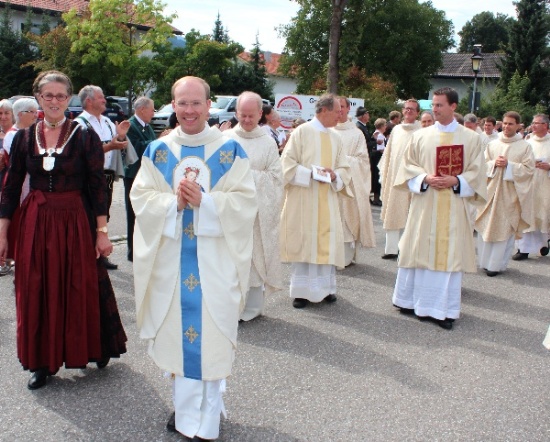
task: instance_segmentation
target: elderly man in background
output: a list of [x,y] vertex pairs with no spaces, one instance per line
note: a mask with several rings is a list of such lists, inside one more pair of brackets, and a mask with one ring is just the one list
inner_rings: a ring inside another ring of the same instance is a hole
[[403,160],[403,155],[414,133],[421,128],[421,124],[417,120],[420,109],[419,103],[413,99],[405,101],[403,108],[404,121],[394,128],[391,134],[379,165],[383,205],[380,217],[383,223],[383,227],[386,233],[386,241],[384,254],[381,259],[397,259],[399,240],[407,221],[411,196],[409,189],[394,186],[395,179]]
[[138,160],[133,163],[125,166],[124,189],[125,187],[125,202],[127,218],[127,257],[129,261],[133,261],[133,239],[135,219],[135,213],[132,207],[129,194],[135,178],[141,164],[141,158],[148,144],[156,139],[154,131],[150,124],[155,112],[153,100],[146,97],[139,97],[134,104],[135,114],[129,119],[130,127],[127,133],[128,138],[136,152]]
[[498,139],[489,143],[485,151],[486,169],[488,181],[488,196],[486,205],[479,210],[475,225],[478,235],[478,251],[479,267],[486,271],[487,276],[494,277],[506,269],[513,252],[514,240],[521,238],[522,232],[534,230],[533,187],[533,176],[535,169],[535,161],[532,146],[516,132],[520,126],[520,116],[517,112],[511,111],[504,114],[503,119],[503,130]]
[[430,111],[423,111],[421,115],[420,121],[422,128],[428,127],[433,125],[434,124],[434,120],[433,115]]
[[345,266],[349,265],[355,261],[358,246],[373,248],[376,244],[371,211],[369,202],[371,178],[370,173],[370,163],[365,139],[362,133],[348,117],[351,107],[351,103],[346,97],[339,97],[341,109],[339,121],[334,129],[342,139],[343,147],[350,169],[351,177],[350,188],[355,198],[349,198],[339,194],[339,206],[342,218],[345,246]]
[[189,438],[216,439],[219,434],[221,414],[224,409],[222,395],[226,378],[230,375],[236,348],[239,314],[248,287],[252,252],[253,227],[257,212],[256,193],[248,158],[240,145],[224,135],[215,127],[209,127],[210,87],[205,81],[196,77],[182,77],[172,87],[172,104],[180,125],[164,137],[149,144],[145,152],[131,192],[131,200],[136,212],[134,276],[137,318],[141,338],[149,341],[149,354],[159,368],[172,374],[174,411],[166,427],[171,431],[177,431]]
[[324,300],[329,303],[337,301],[336,290],[335,266],[344,267],[344,241],[342,223],[338,203],[338,191],[353,196],[349,187],[350,177],[350,169],[341,139],[334,131],[328,130],[337,124],[340,117],[340,103],[334,94],[324,94],[315,104],[316,116],[310,122],[302,124],[294,130],[281,158],[282,164],[285,195],[281,219],[281,261],[293,263],[290,284],[290,292],[294,308],[303,308],[310,302],[320,302]]
[[280,257],[279,238],[279,223],[282,204],[283,189],[281,164],[274,139],[267,134],[258,124],[262,114],[262,99],[258,94],[251,92],[243,92],[237,99],[237,115],[239,124],[233,129],[224,133],[239,143],[245,151],[249,159],[257,194],[258,206],[258,213],[254,223],[252,263],[251,267],[249,288],[244,309],[240,316],[241,321],[249,321],[262,314],[264,309],[265,297],[278,290],[282,289],[282,269]]
[[518,251],[512,258],[514,260],[523,260],[528,259],[529,253],[538,253],[544,247],[548,247],[548,241],[550,237],[550,135],[548,131],[550,121],[547,115],[543,114],[538,114],[533,117],[532,127],[534,131],[528,141],[532,148],[535,160],[535,169],[533,179],[534,217],[534,225],[524,233],[522,238],[517,241]]
[[[104,172],[107,184],[107,207],[109,212],[112,203],[113,189],[114,181],[118,181],[119,177],[124,177],[124,165],[121,150],[128,148],[128,140],[126,136],[130,126],[129,121],[124,121],[116,125],[112,123],[110,119],[103,115],[106,109],[106,100],[100,87],[92,85],[87,85],[80,90],[78,94],[84,111],[75,119],[80,125],[96,132],[102,142],[104,154]],[[110,261],[107,257],[103,257],[105,267],[110,270],[114,270],[119,267]],[[111,217],[108,211],[107,220]],[[135,162],[137,158],[132,159]]]

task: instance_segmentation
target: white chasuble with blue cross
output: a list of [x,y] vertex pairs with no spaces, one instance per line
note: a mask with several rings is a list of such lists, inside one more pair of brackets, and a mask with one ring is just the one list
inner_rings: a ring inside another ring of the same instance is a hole
[[[237,142],[227,139],[216,129],[210,129],[196,136],[185,136],[179,130],[150,144],[144,154],[142,167],[132,190],[132,202],[136,215],[136,241],[141,244],[138,237],[142,237],[146,251],[142,256],[139,250],[134,256],[134,269],[136,281],[136,303],[142,338],[153,339],[149,353],[161,368],[191,379],[204,380],[221,379],[229,374],[235,348],[239,310],[247,286],[252,248],[252,230],[256,209],[255,189],[245,152]],[[163,233],[169,214],[168,203],[173,205],[178,184],[182,178],[198,182],[204,194],[200,207],[187,206],[177,217],[177,232],[173,239]],[[148,227],[158,232],[149,237]],[[150,226],[156,221],[158,227]],[[147,263],[153,268],[148,271]],[[179,270],[175,265],[179,261]]]

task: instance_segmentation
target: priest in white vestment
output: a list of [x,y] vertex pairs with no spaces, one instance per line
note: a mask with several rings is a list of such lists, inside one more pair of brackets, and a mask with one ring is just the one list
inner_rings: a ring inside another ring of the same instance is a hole
[[281,261],[292,263],[290,294],[295,308],[303,308],[310,302],[320,302],[324,300],[329,303],[336,302],[336,289],[335,266],[344,267],[344,239],[337,192],[343,192],[353,198],[350,188],[350,170],[340,136],[328,129],[336,125],[340,116],[340,103],[334,94],[324,94],[316,103],[316,116],[312,121],[303,124],[294,130],[281,157],[283,172],[284,196],[280,227],[281,237]]
[[397,259],[399,240],[407,221],[411,196],[409,189],[394,186],[396,176],[402,162],[404,152],[414,133],[422,127],[417,119],[420,109],[419,103],[413,99],[405,101],[403,108],[404,121],[393,128],[379,165],[383,204],[380,216],[386,236],[385,250],[382,259]]
[[248,156],[257,193],[258,207],[258,213],[254,225],[252,264],[250,275],[249,289],[247,293],[245,306],[240,316],[242,321],[249,321],[261,315],[264,311],[265,297],[282,288],[282,266],[280,257],[279,234],[279,225],[283,194],[282,171],[277,145],[273,138],[264,131],[258,124],[262,114],[263,101],[258,94],[251,92],[244,92],[237,98],[237,117],[239,124],[231,130],[224,133],[242,146]]
[[532,231],[534,227],[533,194],[533,176],[535,169],[535,161],[532,147],[516,132],[520,127],[520,115],[516,112],[507,112],[503,118],[503,130],[498,139],[489,143],[485,151],[485,157],[487,165],[488,189],[488,196],[486,205],[479,209],[475,225],[478,232],[478,251],[479,267],[485,270],[487,275],[491,277],[495,276],[506,269],[514,248],[514,241],[522,237],[522,231]]
[[[392,302],[403,313],[433,320],[444,329],[452,329],[454,319],[459,318],[461,303],[461,285],[463,272],[476,272],[475,247],[467,201],[484,204],[486,196],[485,167],[479,134],[459,125],[453,115],[458,103],[458,94],[452,88],[442,88],[434,92],[432,107],[437,124],[415,132],[405,152],[402,165],[395,180],[395,186],[408,188],[412,194],[408,219],[399,244],[399,267]],[[436,150],[438,146],[449,146],[454,145],[463,146],[463,163],[462,172],[456,176],[436,174]]]
[[548,242],[550,238],[550,134],[548,134],[549,124],[549,118],[544,114],[538,114],[533,117],[532,127],[534,131],[528,141],[532,148],[535,159],[535,170],[533,178],[534,212],[535,219],[533,228],[523,233],[523,237],[517,241],[518,251],[513,257],[514,260],[521,260],[528,259],[529,253],[538,253],[547,254]]
[[216,439],[219,435],[220,415],[223,409],[222,393],[225,378],[230,375],[235,352],[239,315],[248,286],[252,251],[252,232],[257,210],[255,186],[246,153],[237,142],[226,137],[216,128],[207,126],[210,104],[210,91],[207,83],[196,77],[184,77],[176,82],[172,89],[172,104],[180,126],[165,136],[149,144],[142,158],[142,163],[131,190],[131,202],[136,214],[133,257],[137,320],[141,338],[149,341],[149,354],[158,367],[173,376],[173,399],[175,411],[166,425],[169,430],[177,431],[190,438]]
[[352,103],[346,97],[339,97],[341,112],[339,122],[334,129],[341,138],[343,143],[343,147],[350,167],[351,178],[350,187],[355,198],[349,198],[343,194],[339,194],[339,208],[341,213],[344,236],[345,256],[345,267],[356,261],[357,249],[361,247],[371,248],[376,246],[371,209],[369,202],[371,186],[371,179],[370,162],[366,143],[364,135],[348,117]]

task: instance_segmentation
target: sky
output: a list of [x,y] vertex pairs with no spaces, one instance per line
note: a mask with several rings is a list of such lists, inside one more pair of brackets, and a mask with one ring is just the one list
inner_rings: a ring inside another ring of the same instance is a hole
[[[285,43],[283,39],[278,38],[276,27],[289,23],[291,18],[296,14],[298,7],[296,2],[288,0],[162,0],[166,4],[165,13],[177,12],[178,17],[172,24],[185,33],[194,28],[204,34],[211,34],[218,12],[224,28],[228,30],[230,38],[240,43],[246,50],[250,50],[255,41],[258,33],[261,50],[281,53]],[[515,9],[512,0],[431,0],[434,7],[445,12],[447,18],[453,21],[455,29],[455,44],[459,43],[457,32],[476,14],[485,11],[504,14],[515,17]]]

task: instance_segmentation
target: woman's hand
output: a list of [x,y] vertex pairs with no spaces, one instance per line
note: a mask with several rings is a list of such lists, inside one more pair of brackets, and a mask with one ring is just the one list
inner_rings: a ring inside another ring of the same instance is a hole
[[96,247],[95,246],[96,252],[96,260],[102,256],[107,258],[111,254],[113,250],[113,246],[109,239],[107,233],[101,232],[97,232]]

